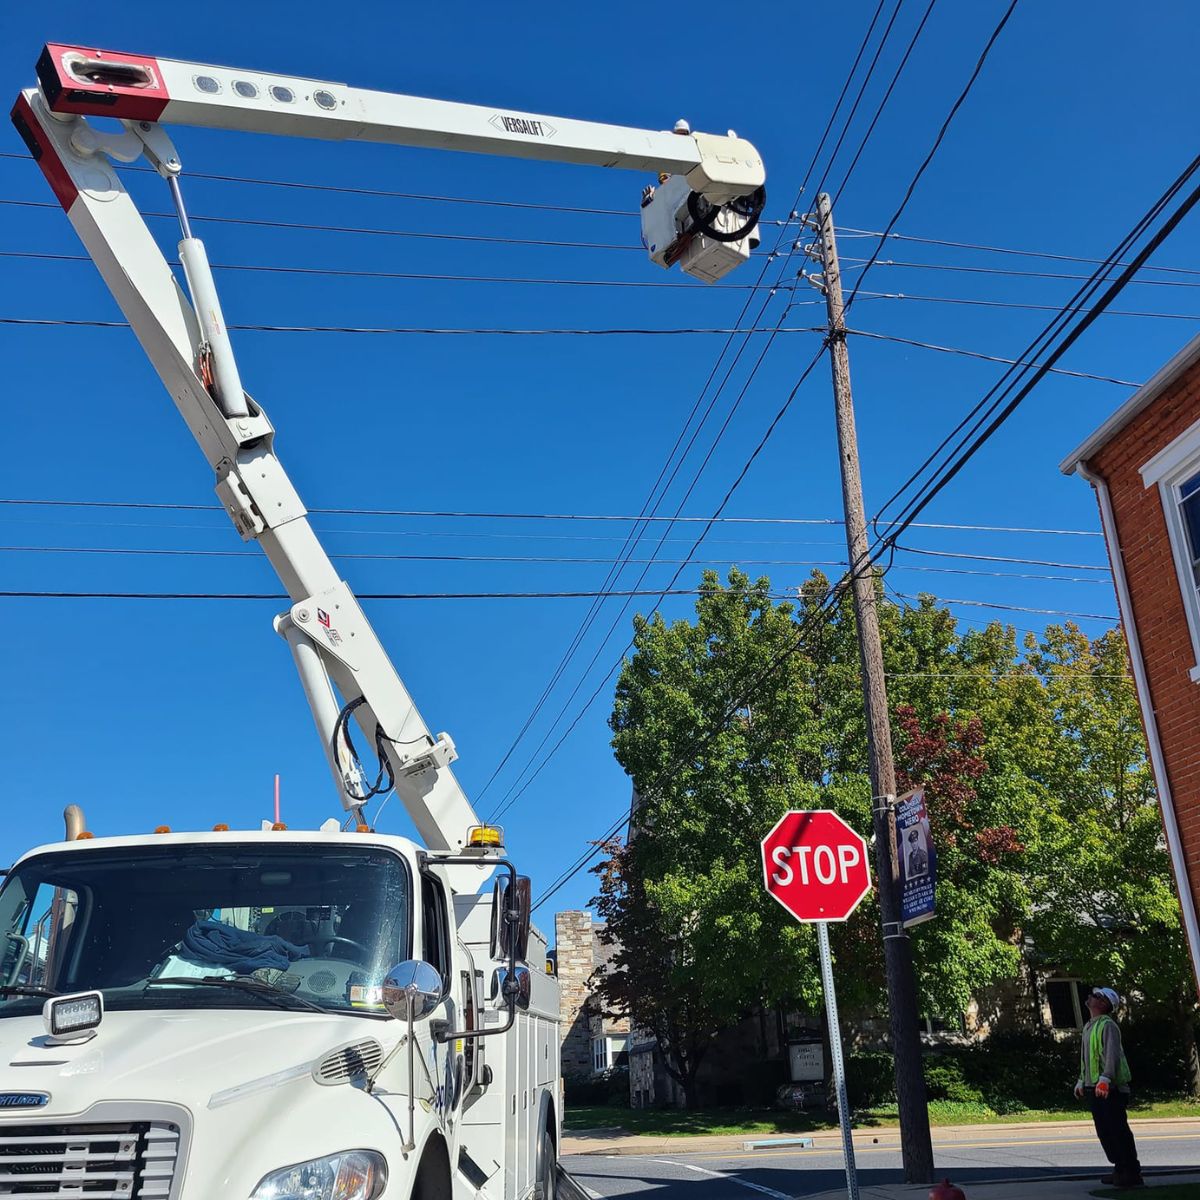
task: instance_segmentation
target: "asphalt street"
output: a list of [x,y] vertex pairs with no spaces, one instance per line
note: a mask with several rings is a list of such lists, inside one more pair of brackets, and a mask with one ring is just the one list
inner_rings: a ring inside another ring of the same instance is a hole
[[[644,1155],[612,1154],[601,1151],[564,1157],[564,1165],[593,1198],[607,1200],[653,1191],[655,1200],[751,1200],[752,1194],[782,1200],[828,1192],[845,1184],[840,1146],[822,1138],[814,1148],[725,1149],[688,1153],[686,1138],[678,1138],[679,1150]],[[1092,1130],[1078,1127],[1059,1129],[1052,1125],[1032,1128],[935,1132],[935,1157],[939,1178],[944,1174],[960,1185],[1099,1175],[1108,1168]],[[1200,1123],[1146,1125],[1135,1130],[1141,1159],[1148,1172],[1200,1169]],[[863,1187],[896,1184],[901,1180],[898,1143],[895,1131],[855,1132],[858,1178]]]

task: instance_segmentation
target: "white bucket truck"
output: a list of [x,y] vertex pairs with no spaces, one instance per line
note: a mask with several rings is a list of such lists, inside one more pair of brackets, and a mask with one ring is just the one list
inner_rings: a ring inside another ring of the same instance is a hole
[[[292,601],[274,624],[292,651],[345,814],[308,833],[279,827],[96,837],[69,808],[66,840],[29,851],[7,873],[0,891],[0,1198],[7,1200],[377,1200],[553,1200],[561,1116],[557,982],[543,971],[546,943],[530,925],[530,885],[505,858],[500,830],[480,824],[452,772],[454,741],[429,731],[348,586],[334,571],[274,450],[274,430],[262,408],[243,390],[203,244],[192,236],[180,186],[181,162],[164,124],[452,149],[654,171],[663,186],[643,194],[643,227],[652,260],[716,279],[748,256],[763,198],[763,168],[752,145],[735,137],[639,130],[386,94],[325,82],[56,44],[46,46],[37,64],[39,86],[19,94],[12,119],[214,471],[217,493],[243,539],[260,543]],[[167,181],[180,225],[181,284],[144,224],[113,165],[144,159]],[[364,806],[394,789],[425,845],[375,831]],[[350,739],[352,722],[376,752],[378,774],[366,774]]]

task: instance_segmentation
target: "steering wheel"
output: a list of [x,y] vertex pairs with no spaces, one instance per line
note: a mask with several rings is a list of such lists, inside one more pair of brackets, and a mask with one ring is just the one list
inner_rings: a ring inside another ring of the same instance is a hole
[[338,935],[330,935],[330,936],[319,939],[331,946],[338,943],[346,945],[360,952],[364,960],[369,959],[371,953],[368,947],[360,942],[350,938]]

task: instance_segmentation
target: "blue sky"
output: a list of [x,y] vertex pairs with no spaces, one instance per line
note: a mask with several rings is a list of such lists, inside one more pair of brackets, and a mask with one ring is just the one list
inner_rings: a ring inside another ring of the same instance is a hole
[[[26,8],[7,16],[0,66],[12,94],[29,83],[42,42],[56,40],[298,74],[403,92],[653,128],[735,129],[758,145],[768,168],[769,220],[785,216],[875,4],[855,1],[819,10],[766,2],[722,32],[719,17],[690,28],[664,6],[562,7],[212,4],[203,11],[137,3]],[[460,336],[243,332],[236,340],[244,382],[276,423],[278,451],[310,507],[592,514],[637,513],[722,347],[721,336]],[[60,835],[63,804],[81,802],[97,832],[255,824],[269,813],[272,774],[282,773],[285,819],[315,827],[337,804],[286,649],[271,631],[271,602],[144,602],[5,599],[1,858]],[[1194,16],[1184,3],[1078,3],[1022,1],[897,230],[914,236],[1088,257],[1104,256],[1195,152]],[[198,223],[214,263],[547,279],[672,282],[637,251],[639,175],[451,154],[177,130],[192,213],[273,222],[599,244],[602,248],[552,247]],[[0,498],[213,504],[209,470],[127,330],[0,326],[9,426]],[[224,271],[217,276],[230,323],[469,328],[726,328],[742,308],[744,291],[392,280]],[[591,604],[588,599],[381,601],[365,605],[431,726],[455,736],[467,793],[478,793],[522,725]],[[1059,476],[1056,463],[1130,393],[1115,384],[1051,377],[924,516],[930,522],[1098,530],[1090,488]],[[839,227],[879,231],[887,221],[1005,5],[940,1],[836,211]],[[1004,368],[888,341],[854,340],[852,356],[868,511],[883,500]],[[535,894],[621,814],[629,789],[608,748],[608,688],[505,817],[511,852],[535,876]],[[332,553],[604,560],[620,549],[623,523],[344,516],[316,517]],[[834,518],[840,509],[827,371],[812,374],[725,512],[742,517]],[[0,554],[5,589],[273,592],[267,564],[251,557],[87,555],[8,550]],[[244,550],[218,512],[0,506],[3,546]],[[599,587],[604,562],[438,562],[409,559],[345,562],[355,591],[564,591]],[[852,324],[864,330],[1002,356],[1019,353],[1048,312],[875,297],[857,305]],[[820,342],[799,331],[776,339],[683,510],[709,516]],[[769,574],[782,591],[843,552],[836,525],[718,525],[695,558]],[[2,317],[119,319],[90,265],[3,257]],[[1106,316],[1062,365],[1115,379],[1143,381],[1197,330],[1195,320]],[[1071,280],[881,264],[867,291],[1057,306],[1075,289]],[[893,585],[950,597],[1100,614],[1116,612],[1110,584],[896,572]],[[1099,537],[926,530],[910,535],[914,547],[1103,564]],[[623,603],[610,599],[556,692],[479,806],[486,815],[515,783]],[[186,179],[186,171],[625,212],[625,216],[523,210]],[[61,211],[0,204],[0,252],[79,253]],[[917,243],[891,243],[883,257],[899,262],[1070,275],[1082,266]],[[1158,274],[1126,291],[1119,308],[1161,314],[1200,313],[1200,276]],[[0,199],[53,200],[12,132],[0,144]],[[906,0],[848,143],[853,148],[925,6]],[[745,357],[660,511],[673,513],[741,384]],[[799,328],[819,322],[819,296],[802,286],[773,300],[765,318]],[[1185,221],[1155,261],[1200,272],[1200,222]],[[645,582],[665,587],[699,527],[673,528]],[[564,717],[569,722],[626,645],[627,614]],[[131,187],[148,211],[168,205],[159,181],[136,177]],[[586,904],[592,880],[581,874],[557,894],[555,908]],[[845,234],[840,248],[850,267],[874,242]],[[381,827],[408,831],[401,805],[390,804]],[[154,232],[172,250],[177,229],[155,219]],[[1038,628],[1045,617],[1008,615],[1019,627]],[[649,558],[661,526],[633,557]],[[756,265],[726,282],[753,283]]]

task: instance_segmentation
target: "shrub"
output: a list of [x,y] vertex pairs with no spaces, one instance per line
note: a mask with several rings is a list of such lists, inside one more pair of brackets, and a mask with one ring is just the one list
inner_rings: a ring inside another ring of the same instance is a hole
[[564,1078],[565,1103],[568,1107],[589,1106],[627,1107],[629,1103],[629,1067],[622,1066],[589,1076],[572,1076]]
[[892,1054],[882,1051],[862,1051],[850,1055],[846,1061],[847,1087],[851,1108],[856,1109],[872,1108],[890,1102],[894,1097],[894,1060]]
[[968,1081],[966,1068],[961,1055],[948,1054],[926,1056],[923,1064],[928,1100],[933,1101],[947,1100],[962,1103],[981,1103],[984,1098],[981,1090]]

